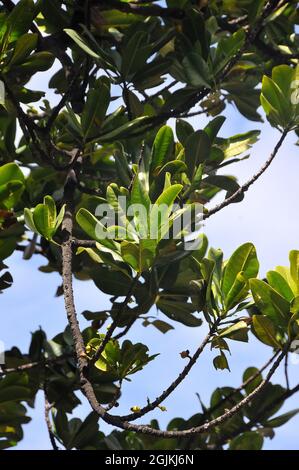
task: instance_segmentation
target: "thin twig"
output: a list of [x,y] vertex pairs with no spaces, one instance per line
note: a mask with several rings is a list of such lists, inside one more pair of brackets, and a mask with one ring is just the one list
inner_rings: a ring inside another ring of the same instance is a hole
[[50,131],[59,113],[65,105],[72,94],[78,78],[81,72],[81,68],[72,71],[71,74],[69,85],[67,90],[62,96],[58,104],[54,107],[45,127],[43,130],[46,132]]
[[102,342],[92,358],[92,362],[94,363],[99,359],[105,348],[107,344],[112,337],[113,334],[115,330],[118,326],[118,323],[126,308],[131,298],[135,288],[139,280],[141,274],[137,274],[135,278],[131,284],[127,294],[124,300],[121,304],[114,320],[112,324],[109,328]]
[[72,242],[74,246],[79,247],[77,246],[91,248],[96,248],[96,243],[98,243],[94,240],[83,240],[75,238],[72,238]]
[[138,318],[138,316],[134,317],[133,317],[125,327],[124,330],[119,333],[113,337],[113,339],[118,340],[126,335],[129,331]]
[[257,181],[268,168],[270,166],[277,154],[288,133],[288,128],[282,132],[281,136],[269,158],[260,169],[257,173],[256,173],[243,185],[229,197],[225,199],[225,200],[208,211],[207,213],[203,214],[203,219],[206,219],[218,212],[225,207],[226,207],[235,201],[238,197],[242,195],[248,190],[251,185]]
[[49,403],[47,395],[46,390],[44,390],[44,409],[45,421],[47,426],[49,437],[53,450],[55,451],[59,450],[59,448],[56,443],[55,436],[54,434],[52,425],[49,414],[51,409],[53,405]]
[[156,429],[143,425],[134,425],[126,421],[123,424],[123,429],[129,430],[160,437],[167,438],[187,437],[193,435],[205,433],[210,430],[230,419],[257,396],[262,391],[273,375],[285,356],[287,350],[283,350],[272,366],[266,377],[251,393],[230,409],[218,417],[208,422],[196,427],[181,431],[164,431]]
[[2,377],[12,373],[21,372],[22,372],[38,367],[46,367],[54,365],[59,363],[60,362],[70,358],[74,356],[73,353],[65,353],[67,354],[62,354],[62,355],[55,358],[50,359],[46,359],[42,361],[37,361],[24,364],[17,366],[13,368],[6,368],[2,366],[2,370],[0,372],[0,377]]
[[145,6],[141,6],[136,3],[130,2],[126,3],[116,0],[110,0],[105,2],[97,0],[91,0],[90,3],[91,7],[95,6],[102,10],[109,10],[116,9],[125,13],[132,13],[136,15],[149,16],[156,16],[165,18],[182,19],[185,17],[185,11],[180,8],[170,8],[160,7],[159,5]]
[[280,351],[278,351],[273,355],[272,355],[270,359],[259,369],[245,381],[238,387],[236,388],[216,404],[212,407],[207,410],[207,415],[210,415],[227,401],[228,401],[236,394],[242,391],[243,390],[257,378],[275,359],[278,355]]
[[208,344],[220,321],[221,320],[217,320],[196,351],[192,357],[191,356],[188,363],[183,370],[178,376],[161,395],[156,398],[153,402],[149,403],[139,411],[130,414],[125,416],[121,416],[121,419],[125,421],[131,421],[141,417],[153,410],[161,404],[178,386],[187,376],[206,346]]
[[289,376],[288,371],[288,354],[286,354],[285,359],[284,367],[284,371],[285,375],[286,383],[287,390],[291,389],[290,388]]

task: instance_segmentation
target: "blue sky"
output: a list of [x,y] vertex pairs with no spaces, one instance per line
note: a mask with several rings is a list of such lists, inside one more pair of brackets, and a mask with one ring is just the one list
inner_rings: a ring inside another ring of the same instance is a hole
[[[230,206],[208,220],[205,230],[211,246],[223,249],[226,259],[242,243],[250,241],[255,244],[261,265],[260,276],[279,264],[288,265],[288,251],[299,248],[298,238],[299,226],[297,206],[299,195],[298,176],[299,170],[298,147],[294,146],[297,137],[291,134],[271,167],[247,193],[244,202]],[[25,351],[29,350],[30,332],[42,326],[50,338],[65,328],[66,320],[62,297],[54,298],[56,287],[62,283],[57,274],[42,274],[37,268],[45,262],[39,255],[29,262],[23,261],[20,254],[16,253],[6,261],[14,277],[14,285],[0,297],[2,318],[0,338],[8,349],[16,344]],[[176,329],[164,335],[149,327],[144,329],[139,322],[131,331],[128,337],[133,341],[142,341],[148,345],[151,353],[160,353],[159,357],[135,376],[132,382],[125,385],[118,413],[127,412],[131,406],[145,404],[147,395],[153,400],[175,378],[185,364],[178,354],[184,349],[194,350],[205,334],[205,327],[194,329],[176,325]],[[199,393],[203,401],[208,403],[211,392],[219,385],[240,385],[244,369],[249,366],[260,366],[271,356],[271,349],[251,338],[250,345],[230,341],[231,354],[230,361],[231,372],[214,370],[210,360],[216,355],[205,351],[187,379],[165,403],[168,412],[155,411],[147,418],[157,417],[163,427],[174,416],[188,417],[197,412],[199,405],[195,393]],[[231,108],[225,113],[227,118],[220,135],[224,137],[258,128],[262,130],[260,141],[252,149],[250,159],[227,168],[225,173],[237,175],[240,182],[246,181],[266,160],[279,137],[278,133],[267,124],[260,124],[248,121]],[[32,422],[24,427],[25,437],[17,449],[50,449],[46,427],[43,417],[43,399],[39,394],[35,410],[29,409],[29,415],[33,418]],[[75,294],[78,314],[86,309],[101,310],[109,306],[109,298],[100,293],[91,282],[75,282]],[[299,415],[278,430],[273,441],[266,440],[265,449],[298,449],[297,429],[299,421]],[[297,383],[299,378],[299,365],[290,365],[291,385]],[[82,397],[83,405],[75,410],[75,415],[84,417],[90,410]],[[202,128],[207,122],[206,118],[201,117],[190,120],[196,129]],[[283,371],[277,371],[272,382],[285,385]],[[287,402],[283,410],[296,408],[297,396]],[[45,80],[39,82],[36,88],[40,89]],[[100,424],[103,430],[108,430],[108,426]],[[80,321],[85,324],[81,315]]]

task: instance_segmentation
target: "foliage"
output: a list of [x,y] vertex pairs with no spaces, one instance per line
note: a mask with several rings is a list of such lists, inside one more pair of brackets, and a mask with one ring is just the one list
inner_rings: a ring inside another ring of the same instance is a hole
[[[45,392],[50,437],[66,449],[261,449],[265,439],[274,437],[274,430],[297,414],[298,409],[276,416],[284,401],[298,389],[287,389],[270,381],[279,361],[266,374],[252,366],[245,370],[241,387],[218,387],[211,395],[210,402],[188,420],[178,417],[171,420],[164,434],[154,419],[146,429],[131,423],[151,410],[167,411],[162,403],[188,374],[207,343],[212,350],[214,369],[229,369],[234,357],[228,356],[231,341],[249,342],[253,335],[281,360],[299,335],[299,250],[290,252],[290,266],[269,271],[265,279],[258,279],[259,264],[255,247],[249,242],[237,248],[227,261],[220,249],[209,248],[206,236],[199,233],[204,220],[231,203],[241,202],[246,191],[271,163],[289,132],[299,132],[298,67],[298,38],[294,31],[299,18],[295,2],[259,1],[225,1],[198,2],[194,0],[133,3],[124,1],[102,2],[70,2],[21,0],[16,3],[1,2],[0,17],[0,293],[14,282],[3,261],[19,250],[25,260],[40,254],[49,263],[39,268],[43,273],[56,272],[62,275],[63,286],[57,289],[57,295],[64,294],[69,325],[50,341],[43,330],[34,331],[28,353],[22,353],[16,346],[6,353],[6,362],[0,375],[0,448],[10,448],[20,441],[29,419],[27,407],[33,407],[38,390]],[[134,377],[159,355],[159,344],[152,353],[145,344],[148,330],[136,345],[129,340],[130,328],[139,321],[166,334],[170,329],[190,327],[209,331],[207,339],[194,354],[187,350],[180,354],[187,364],[178,378],[154,403],[146,396],[147,406],[132,405],[131,414],[125,417],[109,414],[121,398],[123,381],[134,381]],[[251,121],[262,122],[264,116],[282,134],[265,166],[242,187],[226,168],[247,158],[261,131],[251,128]],[[110,310],[82,313],[89,326],[80,332],[73,303],[72,274],[81,280],[92,280],[100,292],[111,296]],[[222,135],[226,106],[231,106],[248,120],[248,131],[232,136]],[[56,107],[48,100],[45,91],[31,90],[31,80],[42,73],[59,99]],[[84,420],[70,416],[79,404],[82,389],[93,408]],[[206,126],[199,130],[190,124],[188,116],[206,114]],[[108,436],[99,430],[99,416],[117,427]],[[213,208],[210,204],[218,194],[224,201]],[[202,429],[186,437],[190,428]],[[209,431],[199,427],[208,422]],[[82,388],[84,380],[91,394]]]

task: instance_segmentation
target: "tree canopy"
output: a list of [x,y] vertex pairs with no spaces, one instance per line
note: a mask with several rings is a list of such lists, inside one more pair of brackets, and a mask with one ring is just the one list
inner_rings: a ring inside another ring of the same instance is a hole
[[[224,260],[222,251],[209,246],[200,225],[232,203],[239,203],[272,163],[290,132],[299,132],[298,10],[296,1],[272,0],[169,0],[160,3],[154,0],[63,0],[1,0],[0,11],[0,292],[7,290],[14,283],[8,259],[15,251],[23,252],[24,263],[36,256],[44,258],[41,276],[57,271],[63,279],[55,294],[65,296],[66,329],[50,339],[42,329],[33,332],[29,351],[21,351],[17,345],[6,352],[0,372],[0,449],[15,446],[22,439],[37,392],[44,392],[46,422],[53,449],[261,449],[265,438],[274,437],[275,428],[283,425],[299,412],[299,408],[282,414],[278,410],[299,388],[276,384],[272,378],[276,370],[286,364],[289,352],[296,348],[299,332],[299,250],[290,251],[289,266],[273,268],[264,279],[259,278],[259,263],[254,245],[248,242],[236,248],[230,259]],[[176,416],[164,430],[158,425],[159,413],[166,410],[164,402],[192,371],[202,351],[210,347],[215,354],[211,367],[228,370],[235,356],[228,356],[231,341],[249,342],[253,334],[269,352],[269,361],[260,369],[251,366],[245,370],[239,387],[227,386],[211,391],[211,398],[188,420]],[[163,392],[157,387],[157,398],[144,396],[124,416],[117,413],[124,381],[132,380],[151,361],[163,361],[147,348],[148,327],[138,343],[130,342],[130,330],[136,322],[159,330],[162,338],[172,328],[197,328],[203,340],[195,351],[181,351],[182,371]],[[226,107],[231,106],[250,123],[266,120],[281,133],[259,171],[240,185],[228,166],[245,160],[260,136],[258,129],[224,137],[221,133]],[[76,312],[72,279],[91,280],[101,292],[110,296],[110,310]],[[44,91],[31,89],[31,79],[42,74],[60,99],[54,105]],[[84,421],[74,416],[83,394],[89,402],[90,412]],[[187,118],[203,114],[207,123],[203,129],[194,128]],[[112,426],[107,435],[101,429],[102,421]],[[148,412],[157,411],[156,420],[148,422]],[[88,328],[80,329],[80,317],[88,321]],[[222,202],[213,204],[214,196],[222,196]]]

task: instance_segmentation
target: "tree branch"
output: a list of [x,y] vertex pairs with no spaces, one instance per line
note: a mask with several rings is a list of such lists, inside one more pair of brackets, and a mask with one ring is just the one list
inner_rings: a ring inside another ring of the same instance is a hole
[[156,398],[153,402],[149,403],[139,411],[130,414],[125,416],[121,416],[121,419],[125,421],[131,421],[141,417],[158,407],[177,387],[187,376],[200,355],[203,351],[206,346],[209,342],[219,323],[220,319],[215,322],[215,323],[208,334],[206,336],[203,341],[194,354],[190,359],[188,363],[180,374],[162,394]]
[[205,433],[207,432],[231,418],[250,402],[262,391],[273,375],[283,359],[286,353],[284,349],[278,357],[271,368],[266,377],[253,391],[237,404],[220,416],[210,421],[199,426],[182,431],[165,431],[154,429],[148,426],[142,425],[136,425],[126,422],[123,423],[123,429],[161,437],[166,438],[188,437],[188,436]]
[[232,203],[240,196],[246,192],[252,184],[256,182],[268,168],[270,166],[277,154],[288,133],[288,128],[282,132],[281,136],[269,158],[260,169],[259,171],[252,176],[249,180],[230,196],[203,215],[204,220],[208,218],[218,212]]
[[246,386],[253,382],[275,359],[278,355],[280,351],[278,351],[273,355],[272,355],[270,359],[259,369],[245,381],[242,384],[227,395],[215,405],[207,410],[207,415],[210,415],[221,406],[226,402],[230,400],[234,395],[240,392],[246,388]]
[[77,184],[75,172],[71,170],[65,186],[65,192],[66,210],[63,225],[63,230],[65,234],[65,240],[62,246],[62,256],[63,266],[62,271],[65,305],[68,319],[74,341],[79,370],[81,390],[85,395],[94,411],[107,423],[126,430],[148,434],[153,436],[168,437],[172,438],[179,437],[186,437],[197,434],[204,433],[228,420],[257,396],[269,381],[283,359],[287,351],[287,348],[280,354],[272,366],[266,377],[250,394],[229,410],[222,415],[200,426],[181,431],[162,431],[143,425],[137,425],[123,420],[122,416],[114,416],[109,414],[99,403],[96,397],[91,383],[88,378],[88,359],[85,350],[84,343],[78,322],[74,301],[72,283],[72,228],[73,230],[72,205],[73,195]]
[[120,306],[119,310],[112,324],[108,330],[101,344],[95,353],[92,358],[92,363],[95,363],[100,357],[118,325],[119,320],[123,314],[132,296],[134,290],[137,284],[140,277],[139,273],[135,278],[131,284],[127,294],[124,300]]
[[156,16],[164,18],[183,19],[185,16],[185,11],[180,8],[168,8],[162,7],[158,5],[146,6],[141,6],[136,3],[130,2],[126,3],[116,0],[111,0],[104,2],[97,0],[90,0],[90,6],[99,8],[101,10],[111,10],[115,9],[124,13],[129,13],[137,15],[148,16]]
[[0,377],[6,376],[7,375],[11,373],[22,372],[38,367],[46,367],[57,364],[58,363],[67,359],[73,357],[73,353],[67,353],[52,359],[46,359],[43,361],[37,361],[20,365],[13,368],[8,368],[2,367],[2,369],[0,372]]
[[42,129],[43,131],[48,132],[50,131],[58,115],[61,110],[65,105],[72,94],[74,88],[77,82],[77,80],[81,72],[81,68],[80,68],[76,70],[73,69],[71,73],[70,74],[69,81],[70,79],[69,85],[67,90],[62,96],[59,102],[54,108],[50,116],[44,129]]
[[55,451],[59,450],[59,449],[56,443],[55,437],[49,415],[51,409],[53,405],[50,404],[48,400],[46,391],[44,389],[44,412],[45,420],[48,431],[49,437],[53,450]]

